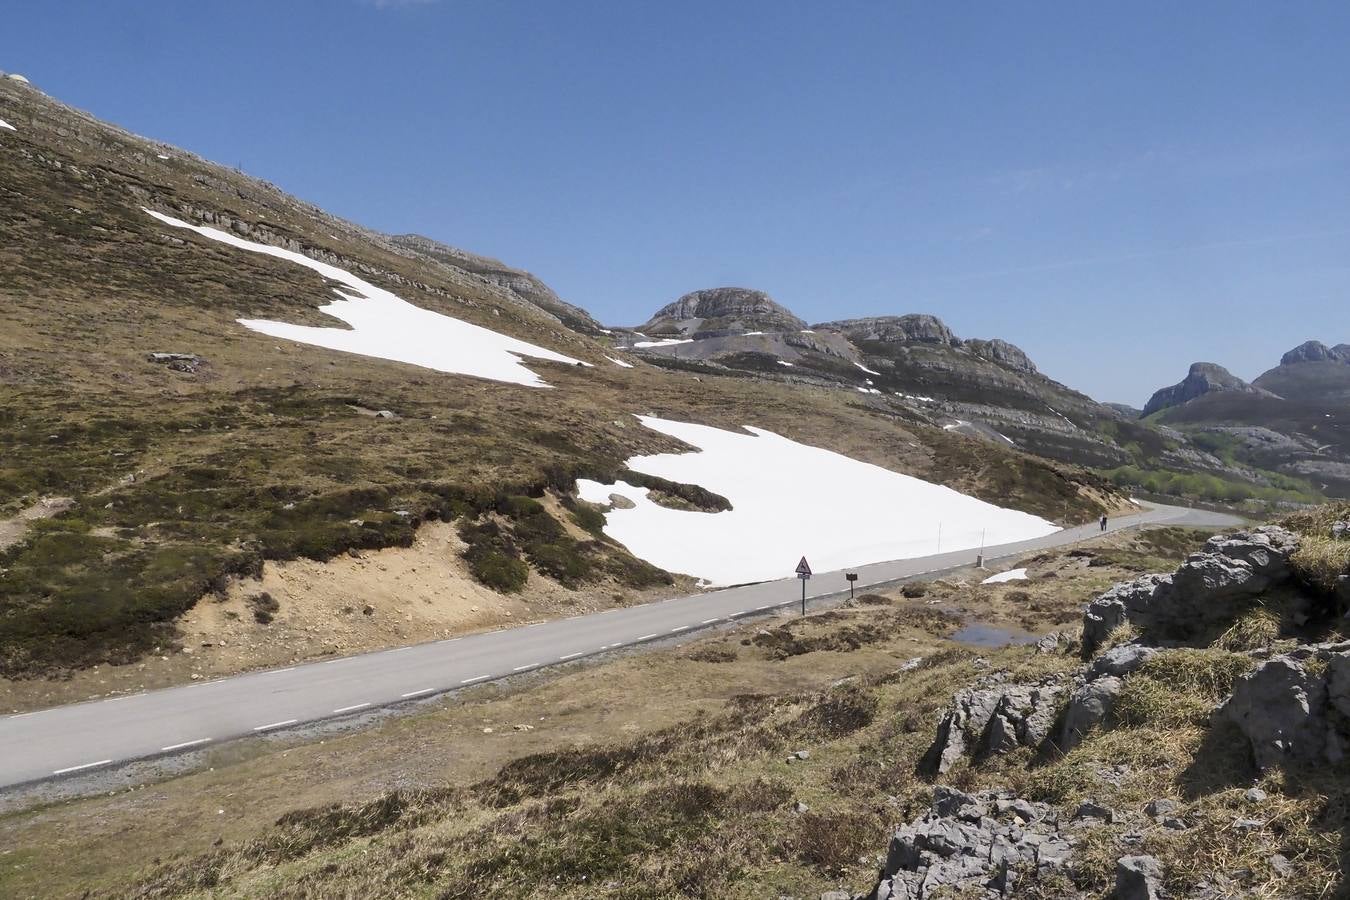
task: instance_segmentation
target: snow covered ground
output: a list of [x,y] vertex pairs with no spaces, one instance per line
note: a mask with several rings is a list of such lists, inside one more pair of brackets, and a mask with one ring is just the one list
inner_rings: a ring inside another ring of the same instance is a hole
[[249,241],[217,229],[194,225],[148,209],[150,215],[167,224],[237,248],[290,261],[310,269],[346,288],[332,288],[340,299],[321,307],[321,311],[346,323],[350,328],[306,326],[266,320],[239,320],[244,327],[272,336],[347,352],[412,364],[443,372],[459,374],[536,387],[549,387],[520,361],[522,356],[575,365],[578,360],[437,312],[422,309],[339,268],[281,248]]
[[582,499],[607,505],[610,494],[620,494],[635,505],[631,508],[608,511],[605,532],[640,557],[667,570],[692,575],[723,585],[790,577],[799,558],[804,555],[818,573],[873,562],[929,555],[941,551],[978,548],[982,540],[991,545],[1054,533],[1058,527],[1036,516],[995,506],[956,491],[752,427],[746,434],[641,415],[644,426],[674,437],[702,451],[636,457],[626,462],[629,468],[673,481],[699,485],[730,500],[732,510],[714,513],[669,509],[650,501],[647,489],[620,482],[612,486],[584,480],[578,482]]
[[634,348],[652,348],[670,346],[688,343],[693,343],[693,338],[687,339],[664,339],[653,341],[640,341],[633,344]]
[[1003,583],[1022,580],[1027,580],[1027,568],[1020,568],[1007,571],[993,575],[983,580],[981,584],[992,584]]
[[17,130],[15,127],[2,119],[0,119],[0,129]]
[[605,358],[612,363],[620,367],[627,368],[634,368],[633,364],[624,361],[614,357],[606,356]]

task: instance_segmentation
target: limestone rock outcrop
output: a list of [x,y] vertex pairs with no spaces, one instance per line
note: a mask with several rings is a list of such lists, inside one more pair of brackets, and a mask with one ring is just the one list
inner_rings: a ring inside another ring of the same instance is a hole
[[1279,526],[1263,526],[1251,530],[1212,537],[1200,552],[1191,555],[1172,575],[1149,575],[1114,586],[1090,603],[1083,617],[1083,648],[1089,657],[1115,628],[1128,622],[1148,636],[1182,638],[1199,632],[1209,625],[1232,618],[1236,603],[1254,597],[1291,577],[1289,559],[1300,543],[1293,533]]

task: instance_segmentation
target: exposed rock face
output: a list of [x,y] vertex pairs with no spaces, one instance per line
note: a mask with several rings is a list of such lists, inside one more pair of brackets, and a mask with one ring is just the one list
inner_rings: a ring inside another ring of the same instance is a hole
[[1143,410],[1145,416],[1163,409],[1181,405],[1209,393],[1231,391],[1272,396],[1267,392],[1253,386],[1234,376],[1221,366],[1212,363],[1198,362],[1191,366],[1186,378],[1176,385],[1161,389],[1154,394]]
[[1158,900],[1165,895],[1162,891],[1163,867],[1157,857],[1139,855],[1123,857],[1117,861],[1115,895],[1116,900]]
[[1350,746],[1350,643],[1310,646],[1270,659],[1235,682],[1233,693],[1220,709],[1220,714],[1236,725],[1251,743],[1253,758],[1260,768],[1289,764],[1342,763]]
[[939,724],[935,739],[920,765],[921,770],[930,773],[945,773],[965,755],[979,757],[994,753],[1007,752],[1019,746],[1037,747],[1050,735],[1054,722],[1056,701],[1063,690],[1057,680],[1052,679],[1036,683],[1003,684],[1001,673],[992,676],[982,685],[962,690],[953,697],[952,705]]
[[1281,365],[1294,365],[1299,363],[1329,361],[1350,363],[1350,344],[1340,344],[1330,348],[1320,341],[1310,340],[1284,354],[1281,359]]
[[1233,616],[1235,603],[1253,597],[1290,577],[1289,558],[1299,545],[1295,534],[1277,526],[1263,526],[1253,530],[1212,537],[1200,552],[1192,555],[1171,575],[1149,575],[1115,586],[1091,602],[1084,614],[1083,643],[1085,654],[1091,655],[1113,629],[1127,621],[1151,637],[1185,637]]
[[662,308],[648,321],[637,329],[649,335],[679,334],[685,337],[716,336],[757,331],[776,333],[802,331],[807,324],[761,291],[737,287],[722,287],[691,292]]
[[1019,371],[1034,374],[1039,372],[1026,353],[1016,346],[1004,340],[995,338],[990,340],[972,339],[964,341],[964,347],[977,356]]
[[1104,722],[1113,709],[1117,698],[1123,686],[1122,678],[1107,675],[1080,685],[1073,692],[1066,710],[1058,740],[1059,751],[1066,753],[1077,747],[1092,729]]
[[530,273],[510,267],[498,260],[465,251],[417,234],[392,235],[389,240],[398,246],[480,278],[554,317],[570,328],[593,334],[601,330],[600,325],[584,310],[563,300],[546,284]]
[[1014,882],[1020,876],[1034,882],[1038,876],[1057,870],[1069,861],[1077,844],[1077,837],[1062,827],[1054,810],[1045,804],[1020,799],[1005,791],[970,795],[945,786],[937,786],[929,814],[896,830],[892,838],[878,885],[870,895],[878,900],[917,900],[932,896],[977,896],[1010,897],[1019,894]]
[[921,343],[936,344],[958,347],[962,343],[938,317],[927,314],[910,314],[901,316],[871,317],[823,323],[815,326],[816,329],[838,331],[846,335],[850,340],[895,343]]

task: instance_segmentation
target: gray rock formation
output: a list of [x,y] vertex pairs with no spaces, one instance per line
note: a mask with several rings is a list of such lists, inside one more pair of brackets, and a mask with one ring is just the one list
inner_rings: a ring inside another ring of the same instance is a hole
[[1317,362],[1326,361],[1350,363],[1350,344],[1340,344],[1330,348],[1320,341],[1310,340],[1284,354],[1281,359],[1281,365],[1293,365],[1306,362]]
[[822,323],[812,327],[817,330],[831,330],[840,332],[853,341],[935,344],[959,347],[962,343],[955,335],[938,317],[927,314],[910,314],[899,316],[870,317]]
[[897,829],[892,838],[878,884],[870,896],[879,900],[915,900],[932,896],[965,896],[1010,897],[1019,894],[1016,882],[1020,877],[1033,882],[1040,876],[1059,869],[1071,860],[1078,838],[1061,827],[1053,808],[1002,792],[969,795],[941,785],[934,789],[934,801],[929,814]]
[[1163,867],[1160,861],[1155,857],[1143,855],[1121,857],[1118,861],[1116,871],[1115,900],[1158,900],[1163,896],[1162,889]]
[[1021,746],[1039,747],[1053,729],[1056,705],[1063,688],[1056,679],[1050,679],[1037,683],[1003,683],[1002,673],[996,673],[978,685],[958,692],[939,724],[935,738],[920,765],[920,770],[932,774],[946,773],[959,760],[966,756],[980,757],[993,753],[1004,753]]
[[1117,698],[1123,686],[1123,681],[1119,677],[1107,675],[1085,683],[1077,687],[1071,695],[1062,722],[1057,744],[1060,751],[1066,753],[1077,747],[1091,730],[1104,722],[1113,709]]
[[1009,342],[996,338],[991,340],[971,339],[964,341],[963,346],[973,354],[982,358],[1019,371],[1034,374],[1039,371],[1024,351]]
[[1142,414],[1146,416],[1163,409],[1181,405],[1209,393],[1228,391],[1233,391],[1259,395],[1275,396],[1234,376],[1223,367],[1213,363],[1197,362],[1191,366],[1186,378],[1177,384],[1157,391],[1146,404]]
[[389,240],[397,246],[479,278],[555,318],[570,328],[592,334],[598,333],[602,330],[599,324],[584,310],[563,300],[546,284],[530,273],[510,267],[498,260],[465,251],[417,234],[390,235]]
[[1284,764],[1342,763],[1350,746],[1350,643],[1304,646],[1290,653],[1274,657],[1239,679],[1230,698],[1220,707],[1219,714],[1237,726],[1250,743],[1254,761],[1263,769]]
[[738,287],[722,287],[691,292],[663,307],[637,330],[651,336],[678,335],[691,338],[722,336],[757,331],[773,333],[798,332],[806,328],[806,323],[761,291]]
[[1091,655],[1112,630],[1127,621],[1149,637],[1185,637],[1232,617],[1240,603],[1291,577],[1289,558],[1299,544],[1295,534],[1277,526],[1262,526],[1253,530],[1212,537],[1200,552],[1192,555],[1171,575],[1147,575],[1130,582],[1118,584],[1091,602],[1084,614],[1083,645],[1085,654]]

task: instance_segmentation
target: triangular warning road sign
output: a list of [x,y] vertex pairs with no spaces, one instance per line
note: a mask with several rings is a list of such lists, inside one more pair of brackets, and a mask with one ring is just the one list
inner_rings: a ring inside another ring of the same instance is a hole
[[799,562],[795,570],[798,576],[805,578],[809,578],[812,573],[810,566],[805,557],[803,556]]

